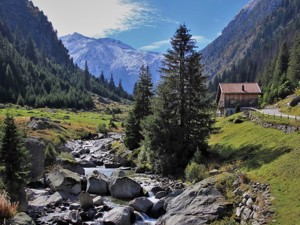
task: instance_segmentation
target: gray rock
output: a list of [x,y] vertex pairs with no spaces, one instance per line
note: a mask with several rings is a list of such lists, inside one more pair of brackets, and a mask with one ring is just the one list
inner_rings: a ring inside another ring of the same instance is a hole
[[138,198],[137,198],[129,202],[129,206],[133,207],[136,211],[142,212],[146,213],[148,211],[152,208],[153,204],[148,198],[144,197],[140,197]]
[[241,216],[242,210],[240,207],[237,207],[236,210],[236,216],[239,217]]
[[93,201],[94,206],[99,206],[104,205],[104,201],[103,197],[99,196],[98,196],[94,198]]
[[117,177],[117,178],[110,180],[109,189],[110,192],[112,197],[123,199],[132,199],[140,196],[142,191],[142,188],[140,184],[133,180],[127,177]]
[[22,212],[17,214],[16,214],[13,219],[12,225],[35,225],[35,224],[31,217],[29,217],[26,213]]
[[84,192],[84,191],[80,193],[79,200],[81,206],[83,210],[88,210],[89,208],[93,208],[94,204],[93,206],[93,199],[88,192]]
[[252,207],[254,203],[252,199],[253,198],[249,198],[246,202],[246,206],[249,208],[251,208]]
[[41,141],[34,138],[25,138],[24,140],[26,149],[29,151],[31,159],[31,163],[30,174],[29,174],[31,181],[38,181],[38,179],[42,177],[44,173],[45,151],[45,146],[44,142]]
[[82,219],[78,211],[76,210],[71,210],[73,211],[68,212],[66,220],[70,221],[73,224],[78,224],[78,225],[82,223]]
[[117,169],[118,170],[114,170],[111,175],[112,178],[119,177],[125,177],[126,175],[124,171]]
[[35,211],[39,211],[42,210],[48,205],[62,202],[63,198],[61,194],[58,192],[53,193],[55,194],[49,195],[41,195],[34,200],[30,202],[29,201],[29,206],[35,210]]
[[65,169],[62,169],[56,168],[49,173],[46,179],[46,181],[50,188],[55,191],[63,191],[72,194],[76,195],[80,193],[81,192],[81,188],[80,177],[78,174]]
[[166,196],[167,196],[168,193],[165,191],[159,191],[155,196],[156,199],[160,199]]
[[87,192],[92,193],[90,194],[106,195],[108,192],[108,180],[106,176],[102,174],[97,175],[99,176],[92,175],[88,177],[87,182]]
[[241,218],[243,221],[248,221],[251,217],[252,210],[248,208],[245,208],[242,213]]
[[78,210],[80,208],[80,204],[76,203],[72,203],[71,205],[70,203],[69,209],[72,210]]
[[158,202],[154,204],[151,210],[150,214],[152,217],[157,219],[158,218],[164,214],[165,214],[166,210],[165,212],[164,207],[165,201],[163,200],[159,200]]
[[131,218],[133,213],[133,209],[130,207],[117,207],[107,212],[105,212],[103,217],[103,221],[107,223],[112,223],[115,225],[131,225]]
[[225,214],[231,210],[231,204],[225,201],[225,199],[218,189],[216,189],[214,185],[215,181],[213,178],[209,178],[202,181],[187,189],[181,194],[170,201],[167,206],[166,214],[160,217],[157,221],[156,225],[172,225],[176,224],[185,225],[195,224],[199,225],[204,224],[208,224],[214,220],[218,219]]

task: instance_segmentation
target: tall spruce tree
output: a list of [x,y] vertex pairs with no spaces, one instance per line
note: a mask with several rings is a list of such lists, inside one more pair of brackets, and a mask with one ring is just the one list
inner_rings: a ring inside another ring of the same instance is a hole
[[84,86],[86,90],[90,90],[91,89],[90,80],[90,75],[88,67],[88,64],[86,60],[85,63],[85,68],[83,72],[84,80]]
[[133,110],[129,114],[125,128],[126,128],[124,142],[126,146],[130,149],[135,149],[139,147],[139,144],[143,137],[141,133],[141,121],[146,117],[151,114],[151,100],[154,94],[153,91],[153,84],[151,80],[151,74],[148,66],[142,65],[139,75],[139,79],[136,84],[135,89],[134,103]]
[[168,50],[165,56],[163,68],[161,68],[161,75],[162,81],[158,87],[157,97],[155,100],[152,116],[147,117],[143,124],[145,138],[144,143],[146,149],[152,158],[153,168],[157,171],[165,175],[182,173],[188,163],[192,158],[197,150],[206,153],[207,145],[207,139],[210,133],[213,121],[212,114],[212,104],[207,95],[208,94],[205,82],[206,80],[203,74],[203,67],[200,62],[201,58],[201,54],[195,50],[196,44],[185,25],[180,25],[171,41],[172,48]]
[[29,154],[25,147],[21,137],[15,124],[14,119],[11,115],[7,114],[4,123],[4,134],[2,140],[2,144],[0,154],[1,152],[1,163],[4,167],[3,180],[8,193],[13,201],[19,201],[20,197],[20,191],[25,187],[27,180],[29,172]]

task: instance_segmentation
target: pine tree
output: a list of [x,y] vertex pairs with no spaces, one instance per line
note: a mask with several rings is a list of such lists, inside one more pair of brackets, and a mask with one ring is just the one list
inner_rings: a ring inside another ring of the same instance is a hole
[[111,91],[115,89],[116,86],[115,85],[113,75],[112,73],[108,84],[109,88]]
[[153,115],[147,118],[143,123],[145,139],[144,143],[146,150],[151,154],[153,166],[156,171],[161,172],[165,175],[182,173],[189,162],[197,151],[201,151],[204,154],[207,148],[207,139],[210,133],[213,121],[211,113],[212,111],[212,104],[207,97],[206,79],[202,73],[203,67],[200,62],[201,58],[201,54],[195,50],[196,44],[185,25],[180,25],[175,34],[171,40],[172,49],[169,49],[165,55],[164,65],[161,71],[162,82],[158,87],[157,97],[153,109]]
[[34,63],[36,64],[37,62],[37,55],[33,41],[31,37],[30,36],[27,40],[25,48],[25,57],[29,59]]
[[136,85],[135,92],[133,109],[130,113],[128,117],[127,122],[125,126],[125,137],[124,142],[126,146],[130,149],[135,149],[139,147],[139,144],[143,137],[141,133],[141,121],[146,117],[151,114],[151,100],[154,94],[153,91],[153,84],[151,80],[151,76],[150,71],[148,66],[142,66],[140,70],[139,79]]
[[1,164],[4,165],[4,169],[3,180],[6,187],[7,191],[10,195],[13,201],[18,201],[20,197],[19,194],[21,189],[25,187],[27,180],[29,172],[29,156],[28,152],[24,146],[22,139],[20,135],[14,122],[14,118],[11,115],[7,114],[4,123],[4,135],[2,139],[2,144],[0,154],[1,152]]
[[288,70],[288,78],[291,82],[293,87],[296,87],[300,79],[300,35],[298,35],[295,39],[291,52],[291,53]]
[[85,68],[83,73],[84,79],[84,85],[86,90],[90,90],[90,75],[88,67],[87,61],[85,61]]

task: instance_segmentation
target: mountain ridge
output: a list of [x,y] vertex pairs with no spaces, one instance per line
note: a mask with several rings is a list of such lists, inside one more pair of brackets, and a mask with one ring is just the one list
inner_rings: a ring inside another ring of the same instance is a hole
[[103,72],[106,79],[109,79],[112,74],[115,84],[121,80],[123,88],[128,92],[132,93],[134,85],[138,78],[140,68],[143,64],[149,66],[153,82],[157,83],[159,79],[159,75],[158,71],[161,66],[162,56],[160,53],[141,51],[137,50],[121,41],[109,38],[97,38],[87,37],[78,33],[71,34],[60,37],[60,38],[68,50],[75,63],[81,68],[83,69],[86,61],[88,65],[90,73],[97,77]]

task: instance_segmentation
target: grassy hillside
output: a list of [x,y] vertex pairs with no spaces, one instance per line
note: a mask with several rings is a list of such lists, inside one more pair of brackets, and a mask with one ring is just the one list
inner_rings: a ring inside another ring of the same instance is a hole
[[212,135],[209,141],[212,151],[219,153],[225,162],[237,163],[241,166],[241,170],[245,172],[254,180],[261,182],[266,182],[270,184],[272,194],[274,198],[273,202],[276,212],[273,219],[277,220],[273,224],[300,224],[300,191],[299,187],[300,183],[300,137],[299,133],[286,134],[278,130],[268,128],[264,128],[249,121],[238,124],[232,122],[237,115],[231,117],[218,119],[216,126],[220,128],[218,133]]
[[[91,111],[80,111],[57,109],[43,108],[35,109],[11,105],[4,108],[0,109],[0,121],[4,120],[6,113],[10,113],[14,116],[17,126],[27,134],[25,135],[52,141],[56,144],[65,140],[82,138],[97,132],[97,126],[103,122],[109,129],[111,120],[116,126],[110,130],[116,130],[120,131],[123,130],[122,124],[126,115],[128,110],[128,106],[119,104],[120,103],[112,102],[105,105],[98,103],[96,105],[99,110]],[[28,126],[31,117],[42,118],[48,119],[49,125],[51,127],[44,129],[33,129]]]

